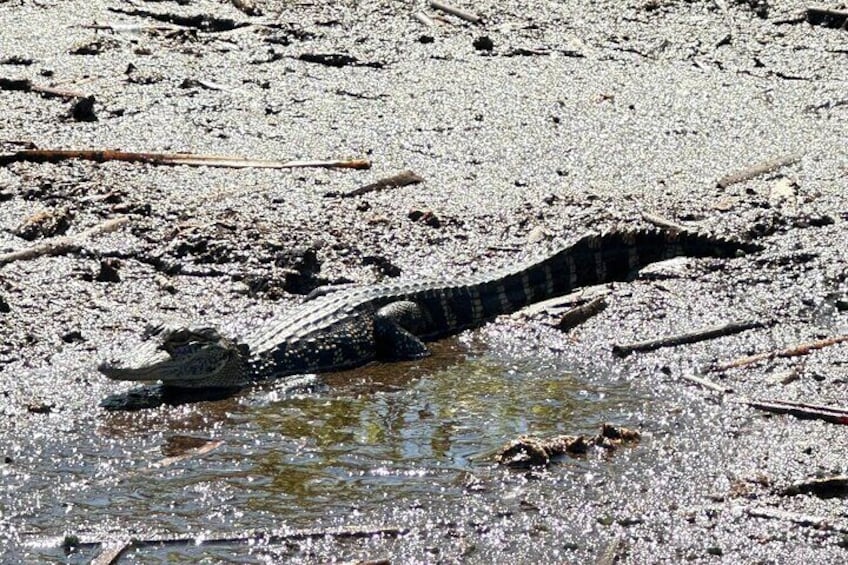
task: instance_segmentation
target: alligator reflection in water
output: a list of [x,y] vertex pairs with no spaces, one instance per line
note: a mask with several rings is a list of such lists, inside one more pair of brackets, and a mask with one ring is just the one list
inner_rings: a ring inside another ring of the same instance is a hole
[[277,444],[247,455],[253,462],[253,478],[245,487],[251,490],[251,507],[270,511],[282,502],[298,507],[300,512],[376,504],[418,496],[427,498],[435,489],[462,490],[462,474],[490,462],[478,460],[480,455],[491,452],[506,440],[522,433],[556,434],[594,431],[604,420],[622,421],[622,403],[628,412],[642,402],[627,389],[587,390],[587,385],[559,366],[533,355],[517,364],[491,354],[458,356],[454,346],[454,354],[443,350],[431,358],[452,358],[455,362],[425,373],[414,367],[386,372],[381,365],[358,371],[359,382],[352,382],[351,374],[332,376],[340,380],[321,394],[297,395],[238,414],[266,434],[277,437]]

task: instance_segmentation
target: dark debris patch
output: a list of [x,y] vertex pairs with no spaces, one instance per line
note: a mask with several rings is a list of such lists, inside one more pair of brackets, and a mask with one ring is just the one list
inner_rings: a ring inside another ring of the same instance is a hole
[[388,258],[377,255],[369,255],[362,258],[363,265],[372,266],[380,273],[385,276],[393,278],[398,277],[402,274],[402,269],[391,262]]
[[384,67],[384,63],[378,61],[370,62],[362,62],[356,57],[341,53],[303,53],[297,57],[300,61],[319,64],[332,67],[340,68],[348,66],[367,67],[380,69]]
[[139,9],[126,9],[110,7],[110,11],[131,16],[148,18],[161,22],[196,29],[200,31],[209,33],[229,31],[246,26],[251,25],[251,23],[246,21],[239,21],[229,18],[221,18],[213,16],[209,14],[198,14],[189,16],[185,16],[177,14]]
[[98,120],[94,110],[95,100],[95,96],[87,96],[76,99],[71,108],[70,115],[76,121],[90,122]]
[[41,211],[25,219],[13,232],[17,236],[28,241],[33,241],[37,239],[57,236],[65,234],[69,228],[74,215],[68,208],[56,208],[56,209]]
[[550,438],[540,438],[533,436],[523,435],[503,446],[496,455],[495,459],[499,464],[515,468],[527,468],[545,466],[549,465],[554,458],[564,455],[580,455],[588,453],[591,448],[600,448],[611,451],[622,445],[632,445],[640,441],[642,435],[637,431],[604,423],[598,435],[588,439],[583,436],[560,435]]

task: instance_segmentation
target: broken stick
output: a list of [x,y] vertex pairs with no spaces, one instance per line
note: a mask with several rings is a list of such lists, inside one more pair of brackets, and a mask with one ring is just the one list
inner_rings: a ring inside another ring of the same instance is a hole
[[591,317],[603,311],[608,306],[604,296],[598,296],[585,304],[577,306],[565,312],[561,317],[556,326],[560,331],[567,331],[586,321]]
[[80,92],[67,90],[54,87],[35,85],[28,79],[9,79],[0,77],[0,89],[7,90],[13,90],[38,93],[46,97],[58,97],[67,99],[86,98],[86,94]]
[[828,477],[808,479],[791,485],[782,490],[780,494],[787,496],[793,496],[801,494],[811,494],[821,498],[830,498],[843,497],[848,495],[848,476],[844,475],[836,475]]
[[475,24],[479,24],[483,21],[480,16],[453,6],[443,2],[432,0],[429,5],[434,9],[439,10]]
[[8,153],[0,153],[0,167],[15,162],[59,162],[67,160],[87,160],[101,163],[108,161],[121,161],[143,163],[155,165],[174,165],[203,166],[233,168],[266,168],[279,169],[302,168],[336,168],[367,169],[371,167],[370,161],[363,159],[341,160],[286,161],[250,159],[245,158],[184,153],[162,153],[132,152],[112,150],[68,150],[31,149]]
[[684,232],[690,230],[686,226],[656,215],[645,212],[641,214],[643,220],[647,222],[662,228],[666,228]]
[[764,161],[720,178],[717,182],[718,188],[725,188],[734,184],[745,181],[795,163],[801,160],[803,154],[793,154],[770,160]]
[[728,386],[724,386],[707,379],[691,373],[681,373],[680,377],[698,385],[722,394],[730,394],[734,392],[734,389]]
[[433,19],[429,15],[422,11],[414,13],[413,17],[420,23],[428,27],[433,27],[436,25]]
[[187,545],[220,546],[250,544],[260,542],[267,544],[280,544],[288,541],[330,537],[342,539],[356,539],[376,537],[402,537],[410,531],[406,528],[392,527],[341,527],[328,529],[279,531],[257,531],[241,534],[197,537],[155,537],[147,539],[119,540],[99,540],[81,539],[76,536],[66,536],[62,547],[88,550],[101,548],[103,558],[99,557],[92,563],[105,564],[115,563],[130,548],[189,546]]
[[120,217],[108,220],[74,236],[64,236],[53,238],[31,247],[17,251],[0,254],[0,267],[8,263],[15,261],[28,260],[47,255],[59,255],[73,252],[81,248],[83,241],[88,238],[97,235],[114,231],[129,222],[129,217]]
[[707,371],[716,372],[737,368],[780,357],[792,357],[806,355],[812,351],[844,342],[848,341],[848,335],[842,335],[806,343],[787,348],[753,355],[745,357],[723,364],[712,366]]
[[746,514],[752,517],[783,520],[802,526],[812,527],[818,530],[838,532],[844,534],[848,534],[848,525],[834,523],[830,518],[784,511],[768,508],[750,508],[745,510]]
[[375,182],[347,192],[340,193],[331,191],[324,194],[329,197],[336,196],[345,198],[357,196],[368,193],[393,188],[416,184],[424,181],[424,179],[409,169],[395,175],[378,180]]
[[753,408],[778,414],[788,414],[800,419],[815,419],[838,424],[848,424],[848,408],[833,407],[778,400],[743,399],[741,402]]
[[661,338],[628,344],[613,344],[613,353],[618,356],[623,357],[638,351],[649,351],[664,347],[695,343],[706,340],[738,333],[752,329],[764,327],[766,324],[760,321],[746,321],[742,322],[735,322]]

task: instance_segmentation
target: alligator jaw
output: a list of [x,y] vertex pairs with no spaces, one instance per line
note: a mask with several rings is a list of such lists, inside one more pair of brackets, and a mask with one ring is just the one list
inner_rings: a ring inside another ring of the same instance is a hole
[[154,381],[162,379],[162,376],[173,372],[175,367],[169,370],[168,365],[173,363],[168,352],[149,347],[141,346],[128,360],[105,360],[98,367],[98,371],[109,379],[128,381]]
[[112,380],[133,381],[161,381],[164,386],[176,388],[220,388],[239,387],[249,382],[244,366],[244,359],[249,353],[248,348],[223,337],[213,328],[174,328],[170,329],[158,329],[148,336],[138,347],[116,360],[106,360],[98,366],[99,372]]

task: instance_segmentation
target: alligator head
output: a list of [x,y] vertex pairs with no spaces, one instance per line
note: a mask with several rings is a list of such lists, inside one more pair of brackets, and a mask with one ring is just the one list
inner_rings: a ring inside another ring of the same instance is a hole
[[125,358],[105,361],[99,365],[98,370],[107,377],[114,380],[143,381],[160,381],[167,386],[182,388],[209,388],[238,387],[247,384],[250,380],[244,365],[248,355],[248,347],[222,336],[215,328],[171,327],[160,325],[148,329],[145,333],[143,342]]

